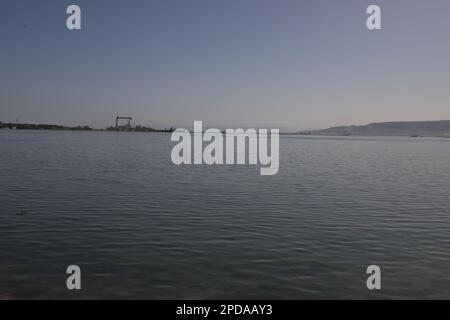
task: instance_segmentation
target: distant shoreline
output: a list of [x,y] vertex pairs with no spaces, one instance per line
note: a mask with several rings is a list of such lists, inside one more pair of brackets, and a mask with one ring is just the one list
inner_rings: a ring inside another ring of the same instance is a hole
[[415,121],[393,122],[388,122],[374,123],[363,125],[341,126],[318,130],[299,131],[295,134],[302,135],[327,136],[386,136],[409,137],[419,138],[422,137],[433,137],[450,138],[450,120],[440,120],[436,121]]
[[140,126],[132,127],[128,126],[110,127],[103,129],[95,129],[88,126],[77,126],[73,127],[51,124],[39,124],[17,123],[4,123],[0,122],[0,129],[11,130],[39,130],[62,131],[104,131],[127,132],[172,132],[176,129],[172,127],[163,129],[157,129],[148,127]]
[[[407,137],[416,138],[450,138],[450,120],[440,120],[436,121],[421,121],[389,122],[373,123],[366,125],[359,125],[331,127],[326,129],[300,131],[294,132],[280,132],[280,135],[313,136],[316,137]],[[161,133],[170,133],[176,130],[174,127],[158,129],[142,126],[124,126],[110,127],[103,129],[95,129],[88,126],[74,126],[74,127],[52,124],[7,123],[0,122],[0,129],[9,130],[37,130],[60,131],[85,131],[108,132],[138,132]]]

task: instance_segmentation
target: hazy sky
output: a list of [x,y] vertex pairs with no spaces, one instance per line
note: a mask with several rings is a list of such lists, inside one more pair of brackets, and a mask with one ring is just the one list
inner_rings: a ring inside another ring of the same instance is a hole
[[[156,0],[41,0],[0,0],[0,121],[51,123],[100,127],[112,125],[116,114],[133,116],[137,124],[156,127],[191,126],[194,120],[203,120],[208,127],[262,127],[292,129],[307,129],[346,124],[363,124],[377,121],[450,119],[450,0],[444,0],[339,0]],[[82,8],[82,31],[66,30],[66,6],[77,3]],[[369,4],[378,4],[382,10],[382,31],[369,31],[366,27],[366,9]]]

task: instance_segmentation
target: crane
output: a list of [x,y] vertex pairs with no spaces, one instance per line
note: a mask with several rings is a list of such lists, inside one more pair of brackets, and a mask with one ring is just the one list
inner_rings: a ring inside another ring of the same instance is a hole
[[129,128],[131,127],[130,122],[131,124],[132,117],[127,117],[117,116],[116,119],[115,126],[116,130],[118,128],[119,120],[128,120],[128,122],[126,126]]

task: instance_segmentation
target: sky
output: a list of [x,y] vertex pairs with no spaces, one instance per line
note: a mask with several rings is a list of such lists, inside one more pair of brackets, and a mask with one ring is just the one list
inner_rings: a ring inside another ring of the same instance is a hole
[[[202,120],[205,127],[229,128],[248,127],[296,130],[386,121],[433,120],[450,119],[450,0],[314,0],[90,0],[0,0],[0,122],[50,123],[68,125],[87,125],[100,129],[114,124],[115,115],[134,117],[133,124],[155,127],[192,127],[193,120]],[[72,4],[80,5],[82,13],[82,31],[69,31],[66,27],[66,7]],[[382,30],[369,31],[366,26],[366,9],[371,3],[381,6]]]

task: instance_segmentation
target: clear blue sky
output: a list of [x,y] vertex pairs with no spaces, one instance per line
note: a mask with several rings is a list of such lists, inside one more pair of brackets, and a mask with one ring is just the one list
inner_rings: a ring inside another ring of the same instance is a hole
[[[55,123],[70,125],[86,124],[96,127],[110,126],[117,114],[133,116],[138,124],[157,127],[192,126],[193,120],[203,120],[208,127],[265,127],[291,129],[305,129],[393,120],[427,120],[450,119],[450,0],[397,0],[393,1],[337,0],[304,1],[296,0],[88,0],[1,0],[0,5],[0,121]],[[66,7],[70,4],[79,4],[82,10],[82,31],[68,31],[65,26]],[[382,31],[366,30],[366,9],[369,4],[378,4],[382,9]]]

